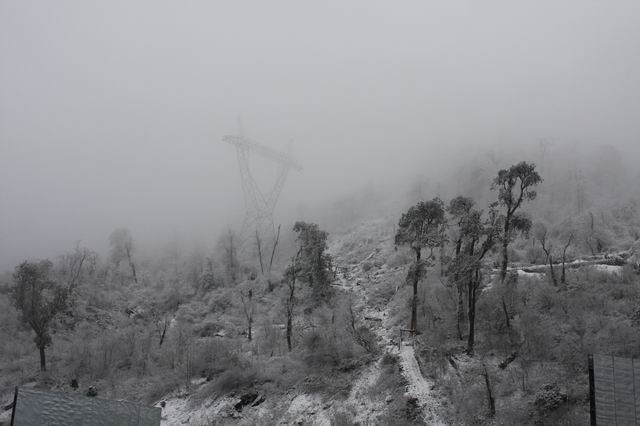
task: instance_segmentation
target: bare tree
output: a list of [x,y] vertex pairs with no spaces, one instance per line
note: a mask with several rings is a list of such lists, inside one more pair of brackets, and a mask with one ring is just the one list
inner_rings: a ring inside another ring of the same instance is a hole
[[[546,258],[546,263],[548,263],[550,270],[550,274],[551,280],[554,286],[557,286],[558,284],[554,268],[553,257],[553,248],[552,244],[548,239],[548,233],[547,229],[545,225],[540,223],[536,227],[536,237],[539,241],[545,254]],[[563,279],[564,277],[564,261],[563,263]]]
[[88,257],[95,255],[85,248],[81,248],[77,242],[74,252],[65,254],[60,257],[61,273],[66,279],[70,293],[76,287],[83,271],[83,266]]
[[256,230],[255,237],[256,241],[256,245],[259,261],[260,266],[261,274],[264,275],[264,269],[262,255],[262,242],[259,235],[258,230]]
[[73,252],[63,254],[59,259],[59,271],[60,278],[66,282],[67,292],[67,307],[73,306],[77,295],[76,289],[80,283],[88,277],[95,273],[98,256],[95,252],[80,247],[78,242]]
[[112,232],[109,238],[111,247],[111,252],[110,254],[111,260],[117,268],[122,260],[126,259],[130,267],[135,284],[138,283],[135,265],[133,261],[133,255],[134,247],[133,240],[128,230],[123,228],[118,228]]
[[248,332],[247,336],[249,341],[253,340],[252,339],[252,329],[254,308],[253,299],[253,294],[252,289],[249,289],[246,296],[244,294],[241,290],[240,297],[242,302],[244,315],[247,321]]
[[166,333],[171,322],[171,318],[167,315],[166,314],[164,315],[160,315],[156,323],[158,332],[159,334],[159,347],[161,347],[165,339],[166,335]]
[[218,242],[218,246],[222,252],[222,262],[228,281],[233,284],[237,282],[240,266],[238,258],[238,252],[237,243],[234,232],[229,228],[226,235],[221,237]]
[[273,245],[271,253],[269,265],[268,272],[271,272],[275,254],[276,253],[276,249],[279,241],[280,231],[281,225],[278,225],[277,232]]
[[365,327],[357,327],[356,316],[353,307],[353,300],[350,294],[347,303],[348,303],[349,323],[349,331],[357,343],[369,353],[375,352],[377,348],[375,344],[375,341],[372,337],[371,331]]
[[292,338],[293,318],[295,303],[296,302],[295,293],[296,284],[298,273],[298,254],[291,259],[290,264],[285,272],[285,279],[287,283],[287,296],[285,300],[285,305],[287,317],[286,330],[286,337],[288,349],[290,352],[292,349]]

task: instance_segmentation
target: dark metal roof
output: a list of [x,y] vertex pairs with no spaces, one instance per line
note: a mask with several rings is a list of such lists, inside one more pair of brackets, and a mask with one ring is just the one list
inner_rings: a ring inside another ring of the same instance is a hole
[[16,393],[12,424],[16,426],[66,425],[79,426],[83,425],[108,426],[116,425],[129,426],[160,426],[161,414],[161,408],[145,407],[131,402],[110,400],[29,389],[17,388]]
[[590,384],[592,425],[604,426],[609,425],[624,426],[628,425],[632,426],[639,424],[640,414],[640,362],[630,358],[622,358],[609,355],[593,355],[590,361]]

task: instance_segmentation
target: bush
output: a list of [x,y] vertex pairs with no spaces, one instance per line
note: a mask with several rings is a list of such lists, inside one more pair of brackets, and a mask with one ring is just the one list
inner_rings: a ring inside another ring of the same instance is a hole
[[413,258],[408,250],[404,249],[399,249],[390,255],[387,261],[387,264],[390,268],[394,268],[404,266],[412,262]]
[[181,378],[177,372],[173,371],[167,371],[152,378],[148,394],[143,399],[144,402],[148,404],[153,404],[160,399],[165,397],[180,386],[181,382]]
[[213,390],[219,391],[227,393],[256,385],[255,384],[263,379],[256,369],[252,366],[247,366],[243,367],[235,366],[225,371],[213,384],[212,389]]

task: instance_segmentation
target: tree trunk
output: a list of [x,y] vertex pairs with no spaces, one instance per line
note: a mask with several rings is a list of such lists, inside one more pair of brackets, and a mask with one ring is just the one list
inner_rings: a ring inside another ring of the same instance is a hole
[[259,235],[258,230],[256,230],[256,243],[261,271],[261,274],[264,275],[264,269],[262,257],[261,241]]
[[286,331],[286,336],[288,351],[291,352],[292,348],[292,320],[294,311],[295,295],[296,273],[296,260],[295,256],[292,260],[291,269],[291,277],[288,277],[288,281],[289,293],[288,298],[286,302],[287,316]]
[[510,319],[504,296],[504,294],[501,299],[503,311],[505,317],[505,321],[507,328],[510,328]]
[[463,340],[462,330],[464,323],[465,319],[464,304],[464,289],[462,283],[457,283],[458,296],[457,313],[457,329],[459,340]]
[[507,273],[508,261],[508,249],[510,233],[510,215],[507,215],[505,222],[503,239],[502,254],[501,277],[501,282],[504,283],[506,278]]
[[271,272],[273,262],[277,246],[279,241],[280,229],[281,226],[279,224],[275,240],[273,246],[271,254],[269,266],[268,271]]
[[127,256],[130,267],[131,268],[133,277],[136,284],[138,283],[135,266],[132,260],[131,254],[129,249],[127,249]]
[[163,327],[163,331],[162,331],[159,343],[159,347],[161,347],[165,338],[168,325],[168,321],[165,320],[164,323]]
[[566,284],[565,264],[566,264],[566,253],[573,240],[573,232],[569,237],[567,242],[564,248],[562,256],[562,267],[561,282],[563,285]]
[[40,362],[40,368],[42,372],[45,372],[46,370],[46,365],[45,350],[45,346],[43,345],[41,346],[39,346]]
[[444,259],[444,243],[441,243],[440,246],[440,260],[439,258],[440,264],[440,276],[443,277],[445,276]]
[[[550,273],[553,285],[557,287],[558,285],[557,279],[555,273],[553,265],[553,260],[551,255],[549,255],[548,258],[550,269]],[[563,267],[563,273],[564,271],[564,265]]]
[[292,349],[291,334],[292,336],[292,313],[290,309],[289,310],[288,308],[287,313],[286,335],[288,350],[290,353]]
[[489,417],[492,418],[494,417],[496,412],[495,407],[495,400],[492,393],[492,389],[487,370],[486,371],[486,366],[484,366],[484,372],[483,374],[485,379],[485,383],[487,391],[487,398],[489,413]]
[[[457,288],[458,295],[457,306],[457,329],[459,340],[463,340],[462,328],[463,328],[465,320],[464,303],[464,286],[460,279],[459,267],[457,265],[454,272],[454,281]],[[460,238],[456,241],[455,254],[456,261],[460,260],[459,259],[462,245],[462,239]]]
[[467,352],[469,356],[473,356],[474,352],[475,336],[475,319],[476,297],[476,290],[477,286],[472,276],[470,276],[468,282],[468,312],[469,332],[467,342]]
[[421,250],[418,248],[414,249],[416,254],[416,262],[414,274],[413,279],[413,292],[412,307],[410,327],[411,333],[415,334],[417,330],[417,309],[418,289],[418,285],[420,277],[420,272]]

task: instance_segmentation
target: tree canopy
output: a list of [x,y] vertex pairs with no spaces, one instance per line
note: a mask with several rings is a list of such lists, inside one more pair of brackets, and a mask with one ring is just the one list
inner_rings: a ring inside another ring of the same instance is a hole
[[46,371],[46,365],[44,349],[51,344],[51,338],[49,330],[50,323],[57,313],[65,308],[67,296],[67,289],[59,285],[49,277],[53,265],[48,259],[37,262],[24,262],[17,266],[13,275],[14,283],[11,294],[15,306],[20,313],[21,320],[30,326],[36,335],[34,341],[40,351],[41,365],[41,370]]

